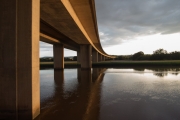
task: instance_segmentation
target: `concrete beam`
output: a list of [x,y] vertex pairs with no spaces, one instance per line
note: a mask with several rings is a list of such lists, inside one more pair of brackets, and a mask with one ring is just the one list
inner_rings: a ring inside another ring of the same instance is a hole
[[54,69],[64,69],[64,46],[61,44],[54,44],[53,47],[54,63]]
[[81,44],[80,47],[80,53],[77,55],[79,55],[78,58],[80,58],[81,68],[86,69],[88,69],[92,67],[91,59],[92,47],[91,45],[87,44]]
[[40,41],[51,44],[60,44],[60,41],[54,38],[49,36],[42,33],[40,33]]
[[[52,0],[41,0],[41,25],[40,32],[49,35],[54,38],[61,40],[63,40],[61,38],[65,35],[67,39],[63,39],[65,41],[61,41],[63,44],[70,41],[74,43],[81,44],[89,44],[100,53],[106,56],[109,56],[103,50],[101,45],[100,44],[97,27],[95,6],[94,4],[94,0]],[[57,35],[60,33],[62,35]],[[51,6],[54,5],[54,7]]]
[[0,0],[0,14],[1,18],[0,23],[0,29],[1,33],[0,34],[0,119],[34,119],[40,112],[40,92],[39,69],[39,34],[40,4],[40,0],[14,0],[10,1],[4,0]]
[[79,50],[79,45],[63,34],[55,29],[47,23],[45,22],[41,19],[40,22],[40,41],[41,41],[51,44],[56,44],[60,43],[64,45],[65,48],[70,49],[75,51]]

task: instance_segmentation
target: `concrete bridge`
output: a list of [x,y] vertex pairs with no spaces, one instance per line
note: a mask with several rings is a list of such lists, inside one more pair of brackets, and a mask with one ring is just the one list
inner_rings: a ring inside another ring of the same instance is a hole
[[105,53],[102,48],[100,42],[97,27],[95,9],[94,0],[10,0],[1,0],[0,3],[0,73],[0,119],[21,119],[25,118],[29,119],[33,119],[40,114],[40,92],[39,69],[39,40],[52,44],[53,44],[54,56],[54,69],[64,69],[64,48],[66,48],[77,51],[78,62],[81,64],[81,68],[86,69],[91,68],[91,62],[97,62],[102,60],[106,57],[114,57]]

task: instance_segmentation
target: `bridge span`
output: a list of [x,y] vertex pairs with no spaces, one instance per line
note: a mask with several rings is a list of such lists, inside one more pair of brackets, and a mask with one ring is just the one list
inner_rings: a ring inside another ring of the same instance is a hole
[[64,69],[64,48],[66,48],[77,51],[78,62],[81,64],[81,68],[86,69],[91,69],[91,62],[97,62],[102,60],[106,57],[114,57],[109,55],[104,52],[100,43],[97,26],[95,6],[94,0],[0,0],[0,70],[0,119],[6,118],[11,119],[21,119],[25,118],[29,119],[33,119],[40,114],[40,92],[39,69],[39,40],[52,44],[53,44],[54,58],[54,69]]
[[[63,53],[63,49],[60,54],[60,49],[66,48],[77,51],[78,61],[80,64],[81,62],[81,68],[91,68],[91,54],[93,62],[97,62],[100,61],[106,57],[114,57],[110,55],[109,55],[104,52],[100,43],[98,31],[97,26],[95,9],[94,0],[60,0],[62,1],[56,0],[41,0],[40,8],[40,33],[41,39],[39,40],[53,44],[59,43],[58,44],[60,45],[54,45],[54,59],[58,61],[64,57],[62,51]],[[60,65],[55,64],[55,68],[63,68],[63,63]],[[98,60],[98,55],[100,56]]]

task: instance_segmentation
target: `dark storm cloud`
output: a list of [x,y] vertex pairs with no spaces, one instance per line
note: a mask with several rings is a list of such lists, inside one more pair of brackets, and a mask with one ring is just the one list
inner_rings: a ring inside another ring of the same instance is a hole
[[95,0],[96,2],[96,6],[97,18],[100,35],[101,41],[103,45],[112,45],[119,44],[128,40],[130,40],[134,39],[139,36],[146,35],[150,35],[158,33],[165,34],[170,34],[180,32],[180,0]]

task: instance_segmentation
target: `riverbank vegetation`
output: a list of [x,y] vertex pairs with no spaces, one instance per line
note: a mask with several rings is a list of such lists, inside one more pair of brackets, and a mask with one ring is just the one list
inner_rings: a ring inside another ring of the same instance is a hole
[[161,67],[170,66],[180,66],[180,60],[159,60],[149,61],[143,60],[145,61],[140,60],[142,61],[126,60],[111,60],[113,61],[109,60],[111,61],[104,61],[96,63],[93,63],[93,67],[116,67],[114,68],[119,67],[141,67],[139,66],[144,67],[148,66],[146,67],[153,66],[151,67],[155,66],[153,67],[159,66],[159,67],[163,66]]
[[115,58],[115,60],[180,60],[180,52],[176,51],[168,53],[166,50],[162,49],[158,49],[154,51],[153,54],[145,54],[141,51],[138,52],[132,55],[120,55]]
[[[170,67],[177,67],[179,66],[180,68],[180,60],[164,60],[148,61],[140,61],[124,60],[110,60],[108,61],[103,61],[96,63],[92,63],[92,67],[101,67],[105,68],[104,67],[108,68],[112,67],[112,68],[129,67],[167,67],[165,66]],[[68,63],[66,60],[64,64],[65,68],[76,68],[80,67],[80,64],[77,63],[77,61],[69,61]],[[54,64],[53,62],[40,62],[40,67],[43,68],[53,68]]]
[[[103,61],[96,63],[92,63],[92,67],[124,67],[149,66],[180,66],[180,52],[176,51],[168,53],[166,50],[162,49],[158,49],[153,52],[153,54],[145,54],[141,51],[136,53],[132,55],[120,55],[115,57],[117,58],[111,59],[107,59],[104,61]],[[65,63],[64,66],[67,67],[80,67],[80,64],[77,63],[77,56],[73,56],[69,57],[65,57],[64,59]],[[53,57],[42,57],[44,58],[40,58],[40,67],[48,67],[53,68],[54,64],[53,63]]]

